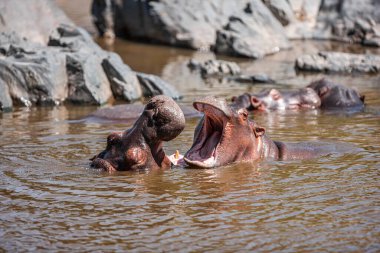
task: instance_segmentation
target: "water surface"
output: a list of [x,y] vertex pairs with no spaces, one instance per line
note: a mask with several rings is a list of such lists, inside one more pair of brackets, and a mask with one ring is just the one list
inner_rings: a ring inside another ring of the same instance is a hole
[[[104,148],[107,134],[113,131],[121,131],[131,126],[133,122],[117,122],[110,124],[74,121],[94,111],[96,107],[86,106],[82,107],[68,106],[40,108],[17,108],[13,112],[0,114],[0,251],[74,251],[191,252],[271,252],[275,251],[294,252],[380,252],[380,246],[380,75],[351,74],[347,75],[329,75],[330,79],[356,88],[366,96],[366,110],[355,114],[331,113],[316,110],[284,113],[276,112],[255,114],[254,119],[263,126],[272,139],[292,142],[305,141],[340,143],[348,148],[349,152],[331,154],[315,159],[300,161],[265,161],[249,164],[238,164],[206,170],[175,168],[168,170],[151,170],[110,174],[88,168],[88,159]],[[187,69],[186,64],[190,58],[202,59],[215,58],[214,54],[117,40],[111,49],[121,54],[122,58],[135,70],[156,74],[175,85],[185,96],[179,103],[190,105],[194,98],[210,94],[228,98],[246,91],[253,92],[266,88],[298,88],[325,75],[298,73],[294,70],[294,59],[300,54],[332,49],[342,51],[379,54],[379,50],[325,42],[294,42],[294,49],[256,61],[219,57],[218,58],[238,61],[245,74],[266,73],[280,83],[275,85],[244,85],[224,80],[209,79],[205,81]],[[198,119],[189,119],[184,132],[176,139],[164,145],[168,154],[178,149],[183,153],[191,146],[194,129]]]

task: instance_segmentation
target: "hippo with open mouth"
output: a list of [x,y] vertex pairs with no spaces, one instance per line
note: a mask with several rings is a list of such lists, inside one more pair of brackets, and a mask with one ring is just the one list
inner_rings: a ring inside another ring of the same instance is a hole
[[185,118],[183,113],[179,106],[169,97],[163,95],[159,95],[151,99],[145,107],[143,112],[131,129],[121,132],[112,133],[108,136],[106,149],[92,158],[91,166],[97,168],[101,168],[107,171],[113,171],[132,170],[150,168],[169,168],[171,165],[171,161],[162,148],[162,142],[171,140],[177,137],[183,130],[185,126]]
[[246,161],[246,162],[260,160],[266,158],[277,160],[306,159],[317,157],[323,153],[318,146],[311,145],[310,143],[303,143],[297,144],[272,141],[265,133],[265,129],[259,126],[248,118],[248,113],[246,109],[227,104],[225,100],[209,96],[198,100],[193,103],[194,108],[199,111],[204,113],[204,116],[199,123],[195,130],[192,147],[188,150],[184,156],[184,161],[190,165],[202,168],[208,168],[226,165],[232,163]]

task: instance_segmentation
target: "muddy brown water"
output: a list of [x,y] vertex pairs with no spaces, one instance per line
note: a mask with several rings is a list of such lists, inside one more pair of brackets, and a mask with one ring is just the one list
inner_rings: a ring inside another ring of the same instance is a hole
[[[328,75],[331,79],[359,89],[366,97],[366,109],[356,114],[332,113],[315,110],[296,112],[273,112],[255,114],[254,119],[265,128],[272,139],[295,142],[300,141],[343,143],[350,152],[329,154],[316,159],[300,161],[265,161],[249,164],[237,164],[206,170],[175,168],[168,170],[151,170],[110,174],[88,168],[88,159],[104,147],[107,133],[127,129],[132,123],[115,122],[106,124],[74,121],[94,111],[97,107],[85,106],[81,107],[65,106],[50,108],[17,108],[13,112],[0,114],[0,251],[19,252],[29,251],[160,252],[339,252],[380,252],[380,75],[351,74],[347,75]],[[111,49],[121,54],[126,63],[136,70],[156,74],[175,85],[184,95],[181,104],[190,105],[194,98],[210,94],[228,98],[246,91],[253,92],[269,87],[284,88],[298,88],[324,75],[296,73],[293,67],[295,58],[302,53],[312,53],[322,49],[350,52],[369,52],[379,54],[379,50],[325,42],[294,42],[293,49],[257,61],[218,57],[238,61],[245,73],[266,73],[280,82],[275,85],[245,85],[223,80],[201,80],[198,74],[189,72],[185,63],[191,58],[201,59],[214,58],[214,54],[117,40]],[[193,131],[198,119],[190,119],[185,130],[178,138],[164,145],[168,154],[178,149],[183,153],[191,146]]]

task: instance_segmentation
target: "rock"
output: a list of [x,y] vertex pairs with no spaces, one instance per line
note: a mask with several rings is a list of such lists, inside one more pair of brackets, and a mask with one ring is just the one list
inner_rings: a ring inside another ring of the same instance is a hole
[[360,1],[346,0],[342,1],[332,0],[327,1],[323,1],[318,17],[318,21],[315,29],[313,38],[320,39],[330,39],[338,41],[353,43],[358,43],[369,46],[373,46],[380,47],[380,41],[379,27],[380,17],[380,1],[366,0]]
[[287,26],[290,23],[295,21],[295,17],[292,9],[288,1],[286,0],[263,0],[263,2],[277,19],[283,26]]
[[261,58],[266,55],[275,53],[283,49],[290,48],[290,44],[281,25],[260,0],[253,0],[245,7],[245,12],[237,16],[231,16],[228,23],[224,28],[217,31],[217,36],[215,48],[215,52],[236,56],[240,56],[254,58]]
[[[232,1],[214,0],[210,0],[206,1],[202,0],[180,0],[176,1],[168,0],[147,1],[125,0],[118,1],[112,0],[111,7],[113,11],[115,33],[120,36],[121,35],[131,38],[153,41],[173,45],[197,49],[200,48],[209,48],[215,43],[216,35],[216,30],[222,27],[228,20],[229,16],[241,13],[248,0],[236,0]],[[109,27],[108,23],[101,20],[107,20],[106,4],[104,0],[94,0],[92,6],[92,14],[96,21],[97,26],[105,27]],[[98,30],[102,33],[103,28]]]
[[242,83],[274,83],[276,82],[272,79],[266,74],[256,74],[252,75],[240,75],[232,77],[231,76],[231,80]]
[[295,18],[285,28],[287,37],[290,39],[311,39],[314,35],[314,31],[317,20],[319,9],[322,1],[320,0],[311,1],[303,0],[289,0],[289,3],[292,10]]
[[149,74],[139,73],[141,72],[136,72],[139,81],[143,92],[144,97],[153,97],[153,96],[161,94],[172,97],[174,99],[178,99],[182,97],[174,87],[157,76]]
[[107,57],[103,59],[102,64],[103,70],[104,70],[111,85],[112,92],[115,97],[116,98],[128,101],[130,102],[139,98],[142,96],[142,91],[136,73],[131,70],[128,65],[124,64],[119,55],[112,53],[108,53]]
[[115,36],[114,32],[114,28],[113,13],[115,9],[115,5],[114,1],[108,0],[94,0],[91,7],[91,11],[94,23],[97,29],[102,37],[113,37]]
[[[60,25],[50,37],[48,45],[66,48],[70,50],[74,54],[79,51],[82,54],[88,54],[90,58],[94,58],[92,61],[97,63],[92,67],[98,70],[90,70],[90,65],[87,66],[89,72],[93,74],[98,72],[99,81],[94,83],[99,83],[101,89],[105,89],[104,94],[108,94],[109,89],[105,86],[110,86],[113,94],[116,98],[125,100],[129,102],[140,98],[142,94],[140,86],[135,73],[126,65],[122,61],[120,57],[114,53],[104,51],[95,43],[87,32],[80,28],[64,25]],[[108,81],[99,82],[105,74]],[[104,98],[100,101],[93,101],[96,103],[105,103]],[[87,91],[93,91],[99,94],[98,90],[93,88]],[[99,69],[99,64],[102,68],[102,70]],[[94,95],[93,97],[98,97],[98,95]],[[95,76],[91,79],[95,80]],[[82,73],[83,76],[86,73]],[[106,100],[110,98],[109,96]],[[74,100],[78,102],[77,99]]]
[[339,72],[355,72],[378,73],[380,70],[380,56],[374,55],[352,54],[347,53],[329,52],[320,52],[316,55],[304,55],[296,59],[296,67],[301,70],[310,71],[316,71],[320,72],[324,71]]
[[31,106],[32,104],[47,105],[54,105],[59,104],[65,100],[67,96],[67,78],[65,64],[65,55],[59,54],[57,50],[53,49],[37,49],[32,52],[25,53],[15,47],[15,49],[8,52],[7,58],[0,59],[0,79],[8,88],[9,95],[13,100],[13,104],[25,106]]
[[25,38],[29,41],[41,44],[42,45],[46,45],[50,34],[58,25],[62,23],[74,25],[72,21],[55,5],[54,1],[44,0],[28,0],[27,2],[22,0],[0,0],[0,32],[10,33],[15,31],[21,38]]
[[67,54],[66,63],[69,91],[67,100],[74,103],[96,104],[100,105],[105,103],[112,98],[112,94],[108,80],[103,70],[98,57],[96,55],[78,52],[78,53]]
[[[109,107],[105,107],[98,109],[83,119],[87,121],[93,121],[100,122],[129,121],[136,120],[140,116],[144,109],[145,105],[141,104],[120,104],[122,105],[117,105]],[[185,116],[187,118],[201,117],[202,113],[198,112],[192,107],[187,106],[183,105],[179,105]]]
[[191,69],[200,71],[201,74],[203,78],[208,78],[206,77],[212,76],[219,75],[217,76],[226,75],[235,75],[240,74],[241,70],[238,64],[234,62],[225,61],[221,60],[207,60],[203,62],[200,62],[196,60],[192,59],[188,62],[187,66]]
[[9,93],[8,85],[1,79],[0,80],[0,90],[3,92],[0,92],[0,111],[10,111],[13,106],[12,100]]

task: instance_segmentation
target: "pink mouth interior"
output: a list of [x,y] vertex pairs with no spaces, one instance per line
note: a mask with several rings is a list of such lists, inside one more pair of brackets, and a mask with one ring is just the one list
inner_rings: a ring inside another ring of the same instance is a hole
[[219,110],[209,105],[202,104],[198,104],[196,108],[198,110],[205,113],[205,115],[202,128],[199,133],[196,137],[195,144],[187,153],[185,157],[186,161],[196,165],[202,165],[206,167],[211,166],[215,163],[217,155],[217,149],[222,137],[224,125],[222,117],[224,117],[223,113]]

